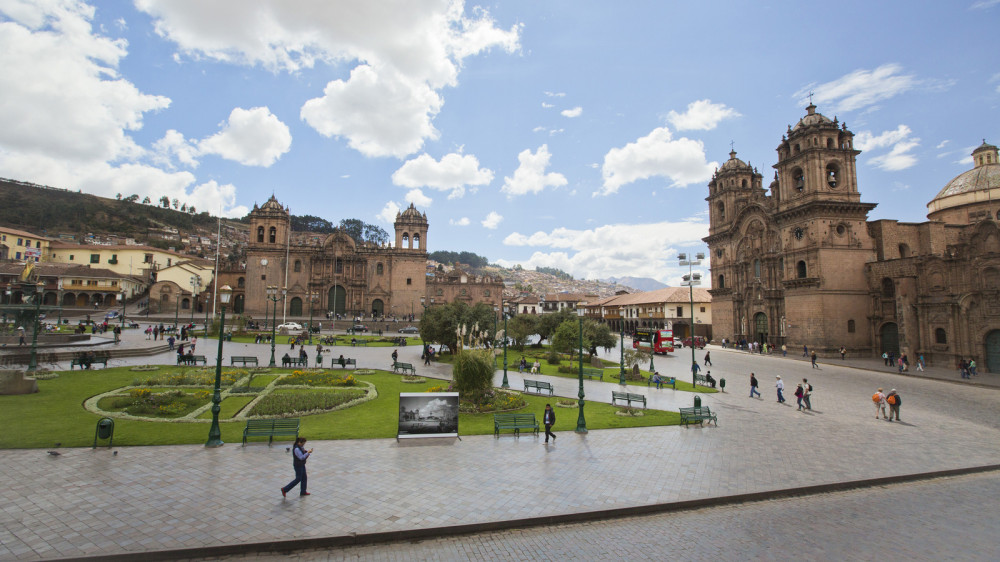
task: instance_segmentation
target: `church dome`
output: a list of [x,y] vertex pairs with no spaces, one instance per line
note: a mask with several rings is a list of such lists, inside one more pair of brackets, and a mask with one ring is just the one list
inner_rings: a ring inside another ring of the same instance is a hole
[[835,122],[815,111],[816,105],[810,104],[807,108],[807,115],[802,118],[791,130],[793,132],[798,132],[804,129],[818,125],[829,124],[835,126]]
[[944,187],[928,205],[929,211],[929,218],[947,220],[953,218],[949,215],[942,215],[945,211],[959,207],[966,208],[972,205],[978,208],[983,202],[988,206],[1000,198],[1000,162],[998,162],[998,147],[988,144],[984,140],[983,144],[973,151],[974,168],[960,174],[947,183]]
[[396,222],[419,222],[426,223],[427,219],[425,214],[421,214],[415,207],[412,202],[409,207],[397,214]]
[[748,171],[752,169],[747,163],[736,157],[736,152],[734,150],[729,153],[730,157],[719,169],[719,173],[732,170],[733,171]]
[[260,208],[261,210],[266,211],[285,211],[281,204],[277,201],[275,196],[273,194]]

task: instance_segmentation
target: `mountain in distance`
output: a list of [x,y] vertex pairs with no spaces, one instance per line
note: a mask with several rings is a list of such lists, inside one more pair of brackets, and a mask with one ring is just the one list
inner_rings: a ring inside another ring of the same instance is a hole
[[644,292],[668,287],[669,286],[652,278],[627,276],[625,277],[612,277],[601,281],[611,283],[615,283],[631,287]]

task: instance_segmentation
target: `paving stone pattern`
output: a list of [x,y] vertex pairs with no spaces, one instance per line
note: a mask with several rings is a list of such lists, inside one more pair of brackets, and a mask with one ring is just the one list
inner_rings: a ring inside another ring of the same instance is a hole
[[[558,444],[545,446],[534,436],[465,436],[461,441],[396,443],[393,439],[317,442],[309,466],[311,497],[282,499],[278,489],[292,478],[291,457],[282,446],[228,444],[219,450],[193,446],[123,448],[116,457],[106,450],[72,449],[52,458],[42,450],[13,450],[0,453],[0,559],[30,559],[122,553],[423,528],[635,506],[1000,463],[1000,404],[996,390],[829,364],[813,371],[806,362],[717,350],[712,375],[727,377],[730,392],[703,396],[704,403],[720,413],[719,427],[667,427],[593,431],[585,436],[574,435],[575,414],[561,415],[557,424]],[[777,373],[791,385],[805,376],[816,386],[811,413],[796,412],[793,396],[785,406],[774,402],[772,384]],[[870,396],[877,387],[898,388],[904,397],[901,423],[875,420]],[[650,407],[690,403],[691,393],[635,387],[650,396]],[[344,353],[366,357],[361,366],[381,367],[392,348],[346,348]],[[616,384],[588,382],[588,400],[608,401]],[[764,399],[749,399],[746,382],[752,369],[763,384]],[[554,377],[558,394],[575,395],[575,380]],[[676,357],[657,361],[661,373],[683,363]],[[694,540],[703,530],[679,528],[678,534]],[[400,352],[412,361],[420,352],[412,346]],[[898,521],[908,529],[924,521]]]

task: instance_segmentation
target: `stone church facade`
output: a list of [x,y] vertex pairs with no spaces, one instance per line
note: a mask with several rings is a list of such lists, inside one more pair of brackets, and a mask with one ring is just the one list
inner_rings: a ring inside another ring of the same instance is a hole
[[975,167],[952,180],[930,203],[927,223],[903,223],[893,220],[868,221],[867,214],[877,205],[860,201],[853,136],[845,125],[821,115],[811,103],[805,116],[781,138],[774,180],[765,191],[762,174],[731,152],[729,159],[718,169],[709,183],[710,233],[705,239],[711,255],[713,331],[716,338],[767,342],[795,351],[805,345],[823,355],[835,355],[843,345],[853,356],[879,356],[885,351],[908,354],[912,362],[921,353],[930,364],[952,367],[961,358],[975,358],[983,371],[1000,372],[1000,171],[996,147],[985,143],[973,153]]

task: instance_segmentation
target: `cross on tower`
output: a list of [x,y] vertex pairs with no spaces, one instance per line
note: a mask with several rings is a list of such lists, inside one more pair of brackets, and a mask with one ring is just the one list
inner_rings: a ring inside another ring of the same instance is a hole
[[731,151],[735,150],[734,149],[734,141],[731,140],[731,144],[730,142],[731,147]]
[[810,91],[808,95],[809,99],[810,105],[812,105],[812,99],[814,95],[814,92]]

